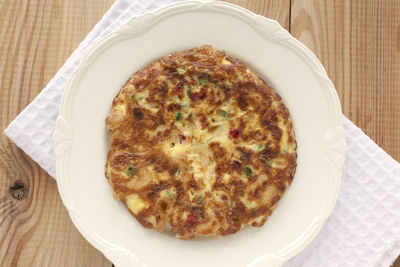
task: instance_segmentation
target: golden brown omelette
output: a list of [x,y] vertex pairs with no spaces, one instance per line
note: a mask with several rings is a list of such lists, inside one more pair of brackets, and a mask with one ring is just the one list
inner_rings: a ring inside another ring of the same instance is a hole
[[198,235],[214,235],[221,236],[237,232],[247,224],[257,227],[262,226],[291,182],[296,168],[296,144],[289,112],[278,94],[239,60],[206,45],[201,47],[164,56],[136,73],[128,80],[114,100],[111,112],[105,122],[112,136],[106,167],[106,175],[117,198],[122,200],[129,210],[144,227],[161,231],[168,227],[180,239],[190,239]]

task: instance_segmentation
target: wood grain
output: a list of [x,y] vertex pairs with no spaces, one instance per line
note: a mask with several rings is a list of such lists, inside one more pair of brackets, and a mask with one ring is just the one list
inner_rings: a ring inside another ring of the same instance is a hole
[[[111,266],[104,256],[90,245],[73,226],[58,194],[55,181],[2,134],[0,141],[0,266]],[[39,0],[19,1],[0,1],[0,116],[1,132],[30,101],[36,96],[62,65],[66,59],[112,4],[112,0],[58,1],[43,1]],[[27,189],[27,196],[21,200],[12,199],[8,189],[18,180],[22,181]]]
[[289,30],[289,25],[290,19],[289,21],[290,7],[290,0],[264,0],[266,1],[260,0],[222,0],[225,2],[231,3],[245,8],[253,12],[278,21],[286,30]]
[[[0,266],[112,266],[109,262],[82,237],[72,224],[58,194],[55,181],[1,133],[15,117],[40,91],[62,65],[66,59],[115,0],[71,0],[67,1],[23,0],[0,0],[0,124],[1,128],[0,153]],[[400,118],[400,20],[400,2],[395,0],[381,1],[359,1],[263,0],[228,0],[255,12],[277,20],[296,37],[308,46],[319,57],[336,87],[342,102],[344,113],[396,159],[400,159],[400,137],[398,133]],[[13,199],[9,190],[17,180],[22,182],[27,190],[26,197],[21,200]],[[393,266],[400,267],[400,262]]]
[[400,161],[400,19],[400,1],[396,0],[378,1],[374,0],[342,1],[332,0],[326,1],[292,0],[291,11],[291,34],[300,40],[317,55],[326,69],[335,86],[340,97],[344,114],[362,129],[369,136],[395,159]]

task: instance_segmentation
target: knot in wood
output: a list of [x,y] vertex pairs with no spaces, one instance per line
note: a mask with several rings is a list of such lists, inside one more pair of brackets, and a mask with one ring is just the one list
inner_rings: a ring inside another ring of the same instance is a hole
[[27,190],[28,191],[25,185],[22,181],[18,180],[17,181],[16,180],[12,186],[11,186],[9,191],[11,195],[14,199],[21,200],[25,198],[27,194]]

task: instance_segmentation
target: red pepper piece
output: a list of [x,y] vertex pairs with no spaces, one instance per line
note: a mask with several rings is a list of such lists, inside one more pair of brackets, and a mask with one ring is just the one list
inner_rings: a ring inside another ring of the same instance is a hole
[[181,134],[178,134],[179,139],[179,143],[181,144],[186,140],[186,136]]
[[189,226],[193,226],[197,225],[198,220],[198,216],[194,214],[190,214],[187,216],[186,225]]
[[239,130],[237,129],[233,129],[229,131],[229,135],[230,137],[235,139],[238,138],[239,132]]

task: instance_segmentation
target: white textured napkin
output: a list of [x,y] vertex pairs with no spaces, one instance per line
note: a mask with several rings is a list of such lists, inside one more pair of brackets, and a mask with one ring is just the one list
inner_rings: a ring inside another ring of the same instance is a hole
[[[344,116],[343,122],[347,139],[348,151],[343,170],[343,178],[339,198],[332,214],[318,236],[304,251],[289,262],[284,266],[309,266],[316,267],[337,266],[341,267],[352,266],[389,266],[400,253],[400,164],[390,157],[357,127]],[[8,127],[5,131],[6,135],[52,176],[55,177],[55,158],[53,152],[52,134],[58,114],[60,101],[62,92],[72,72],[76,67],[84,53],[101,38],[121,26],[133,16],[162,7],[176,1],[172,0],[159,1],[155,0],[117,0],[111,8],[74,52],[55,76],[30,105],[26,107]]]

